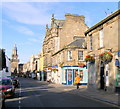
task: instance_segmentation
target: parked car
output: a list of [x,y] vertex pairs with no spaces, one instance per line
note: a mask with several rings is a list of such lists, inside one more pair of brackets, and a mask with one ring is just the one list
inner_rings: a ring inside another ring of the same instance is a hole
[[3,93],[4,91],[5,97],[13,97],[15,93],[15,89],[11,79],[9,78],[3,78],[0,84],[0,90],[1,88]]
[[5,96],[4,91],[3,93],[1,88],[0,90],[0,109],[4,109],[5,107]]
[[18,81],[17,76],[9,76],[8,78],[12,79],[12,82],[15,88],[19,88],[20,86],[19,79]]
[[15,88],[19,88],[20,86],[19,80],[15,78],[12,78],[12,81]]

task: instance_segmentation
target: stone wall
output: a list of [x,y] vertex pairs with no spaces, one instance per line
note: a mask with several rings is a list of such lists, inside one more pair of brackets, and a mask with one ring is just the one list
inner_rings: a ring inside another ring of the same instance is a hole
[[62,48],[66,45],[74,41],[74,36],[84,37],[85,36],[84,33],[88,28],[85,23],[85,21],[84,23],[85,17],[83,16],[76,15],[66,14],[65,17],[66,17],[65,22],[63,26],[62,30],[60,34],[60,48]]

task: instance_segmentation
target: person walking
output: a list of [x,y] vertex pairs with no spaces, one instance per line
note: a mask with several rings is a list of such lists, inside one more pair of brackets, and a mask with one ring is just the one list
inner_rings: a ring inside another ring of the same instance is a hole
[[80,75],[79,77],[78,73],[75,79],[76,85],[77,85],[77,89],[79,89],[80,79],[81,81]]

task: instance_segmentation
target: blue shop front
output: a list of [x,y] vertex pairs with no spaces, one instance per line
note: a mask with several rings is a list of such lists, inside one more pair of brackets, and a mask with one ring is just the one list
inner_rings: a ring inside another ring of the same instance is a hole
[[73,85],[75,81],[75,77],[77,76],[77,73],[81,78],[80,84],[83,85],[87,85],[88,81],[88,71],[86,67],[71,66],[63,66],[62,69],[62,81],[61,79],[62,84],[67,85]]

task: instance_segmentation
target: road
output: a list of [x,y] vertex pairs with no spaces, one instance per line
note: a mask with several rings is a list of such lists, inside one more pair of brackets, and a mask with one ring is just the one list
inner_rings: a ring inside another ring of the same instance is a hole
[[16,88],[16,93],[14,98],[10,98],[6,99],[5,105],[6,103],[6,109],[20,109],[28,107],[29,108],[45,107],[114,107],[114,105],[103,102],[96,100],[88,98],[81,96],[76,95],[78,94],[73,94],[63,90],[60,90],[59,88],[52,86],[49,84],[48,83],[35,80],[34,80],[30,78],[19,78],[21,85],[21,87],[17,89]]

